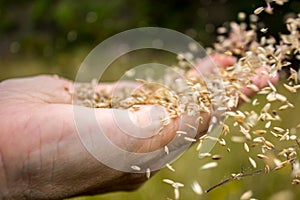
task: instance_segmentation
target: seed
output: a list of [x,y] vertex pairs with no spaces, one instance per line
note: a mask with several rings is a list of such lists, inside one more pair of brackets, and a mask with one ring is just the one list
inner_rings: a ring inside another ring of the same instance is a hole
[[180,197],[180,193],[178,188],[174,188],[174,196],[175,200],[178,200]]
[[222,138],[223,139],[219,139],[218,142],[221,146],[226,146],[226,141]]
[[184,187],[184,184],[183,184],[179,182],[174,182],[172,185],[172,187],[176,188],[183,187]]
[[282,128],[278,127],[273,127],[274,130],[280,133],[282,133],[286,131]]
[[265,127],[266,129],[270,128],[271,124],[271,121],[268,121],[265,125]]
[[283,95],[277,93],[276,95],[275,95],[277,100],[281,102],[286,102],[287,100],[287,98]]
[[266,33],[268,29],[269,28],[263,28],[259,30],[263,33]]
[[294,185],[296,185],[300,183],[300,180],[298,179],[293,179],[291,183]]
[[266,165],[265,168],[265,172],[267,175],[270,171],[270,169],[269,165]]
[[279,110],[284,110],[288,108],[290,106],[288,105],[283,105],[279,107]]
[[244,143],[246,140],[244,136],[232,136],[231,139],[232,142],[240,143]]
[[266,133],[268,131],[264,130],[256,130],[251,132],[254,134],[257,135],[262,135]]
[[215,160],[219,160],[223,157],[221,156],[222,155],[216,154],[212,156],[212,159]]
[[297,92],[296,88],[288,85],[284,83],[285,84],[283,84],[286,89],[292,93],[296,93]]
[[261,112],[263,112],[267,113],[269,110],[271,106],[271,105],[272,104],[268,103],[262,108]]
[[273,149],[275,146],[269,141],[265,140],[264,143],[268,148]]
[[244,143],[244,148],[246,152],[249,152],[250,151],[249,147],[247,143]]
[[187,123],[186,122],[186,126],[196,131],[197,129],[193,126]]
[[167,179],[163,179],[163,183],[164,182],[168,184],[173,185],[175,182],[173,180]]
[[253,167],[254,168],[258,167],[257,166],[256,162],[250,157],[248,158],[250,162]]
[[254,99],[252,102],[252,105],[255,106],[259,104],[258,99]]
[[140,171],[142,169],[140,167],[136,165],[132,165],[131,168],[136,171]]
[[216,162],[210,162],[205,164],[200,168],[204,170],[205,169],[209,169],[214,168],[218,166],[218,163]]
[[166,146],[164,146],[164,150],[168,156],[169,153],[169,148]]
[[199,158],[210,157],[212,155],[210,153],[204,152],[206,153],[201,153],[199,154]]
[[175,172],[175,169],[168,163],[167,162],[166,166],[168,169],[174,172]]
[[252,197],[253,193],[251,190],[249,190],[245,192],[241,195],[240,200],[248,200]]
[[262,154],[257,154],[257,157],[261,159],[268,159],[268,157],[266,155]]
[[197,181],[194,181],[191,186],[193,191],[198,195],[202,195],[203,193],[202,187],[200,185]]
[[193,138],[188,137],[184,137],[184,141],[185,140],[189,142],[196,142],[197,140]]
[[254,10],[254,14],[259,15],[264,9],[264,7],[260,7]]
[[151,175],[151,171],[150,168],[147,168],[146,171],[146,175],[147,179],[149,179]]
[[291,135],[289,139],[292,140],[297,140],[297,136],[295,135]]

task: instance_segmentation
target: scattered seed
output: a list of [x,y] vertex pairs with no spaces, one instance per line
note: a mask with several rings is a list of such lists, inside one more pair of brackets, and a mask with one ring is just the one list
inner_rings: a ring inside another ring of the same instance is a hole
[[240,200],[248,200],[252,197],[253,193],[251,190],[249,190],[245,192],[241,195]]
[[132,165],[131,168],[136,171],[140,171],[142,169],[140,167],[136,165]]
[[210,162],[205,164],[200,168],[204,170],[205,169],[209,169],[214,168],[218,166],[218,163],[216,162]]
[[219,160],[223,157],[221,156],[222,155],[216,154],[212,156],[212,159],[215,160]]
[[191,186],[193,191],[198,195],[202,195],[203,193],[202,187],[200,185],[197,181],[194,181]]
[[259,15],[263,10],[264,12],[264,7],[260,7],[254,10],[254,14]]
[[147,168],[146,171],[146,175],[147,179],[149,179],[151,175],[151,171],[150,168]]
[[174,172],[175,172],[175,169],[168,163],[167,162],[166,166],[168,169]]
[[244,143],[244,148],[246,152],[249,152],[250,151],[249,147],[247,143]]
[[164,150],[168,156],[169,153],[169,148],[166,146],[164,146]]
[[253,167],[254,168],[258,167],[257,166],[256,162],[250,157],[248,158],[250,162]]
[[164,182],[168,184],[173,185],[175,182],[173,180],[169,179],[163,179],[163,183]]

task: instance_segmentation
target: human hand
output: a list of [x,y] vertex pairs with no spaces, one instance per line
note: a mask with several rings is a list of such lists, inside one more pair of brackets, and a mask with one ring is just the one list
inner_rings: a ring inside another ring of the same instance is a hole
[[[144,173],[129,173],[115,170],[103,164],[94,158],[85,148],[77,132],[73,110],[71,91],[73,87],[73,82],[52,76],[38,76],[34,77],[7,80],[0,83],[0,124],[1,128],[0,135],[0,190],[3,197],[18,199],[26,198],[37,199],[56,199],[87,194],[95,194],[118,190],[130,190],[136,188],[147,179]],[[130,112],[131,118],[136,126],[145,127],[149,121],[153,122],[147,128],[151,137],[144,138],[138,137],[131,137],[115,126],[113,109],[95,109],[96,117],[107,137],[120,147],[131,152],[150,152],[163,147],[172,140],[183,121],[196,120],[192,118],[183,119],[175,118],[156,135],[160,127],[161,114],[166,115],[167,113],[163,107],[156,105],[143,106],[138,110]],[[208,127],[210,114],[202,114],[204,121],[198,128],[199,132],[204,132]],[[231,65],[234,61],[228,58],[215,58],[221,66]],[[268,76],[264,76],[260,81],[255,83],[262,87],[266,85]],[[89,130],[94,130],[94,126],[87,117],[84,122]],[[116,160],[120,159],[117,154],[108,155],[109,159]],[[102,87],[112,88],[113,85],[103,83]],[[148,162],[155,162],[160,158],[149,158]],[[91,131],[87,135],[97,134],[97,132]],[[203,64],[202,69],[210,66]],[[247,95],[251,95],[249,91],[245,90]],[[102,148],[99,143],[97,148]],[[128,113],[127,111],[119,111]]]

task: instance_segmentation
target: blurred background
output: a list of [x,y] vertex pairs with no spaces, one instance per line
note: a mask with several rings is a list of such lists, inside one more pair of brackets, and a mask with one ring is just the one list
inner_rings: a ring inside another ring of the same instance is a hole
[[[265,0],[250,0],[246,1],[236,0],[170,0],[160,1],[138,0],[87,0],[83,1],[59,0],[0,0],[0,81],[8,78],[28,76],[44,73],[61,75],[70,79],[74,79],[78,68],[83,60],[92,49],[104,40],[113,35],[132,28],[151,26],[169,28],[187,34],[204,46],[211,46],[215,40],[217,27],[228,24],[228,21],[238,21],[237,16],[239,12],[252,13],[254,9],[260,6],[265,6]],[[256,199],[283,199],[287,200],[300,198],[300,187],[290,185],[290,169],[284,169],[277,173],[245,178],[239,181],[235,181],[215,189],[211,193],[198,196],[192,191],[190,186],[195,179],[206,189],[229,177],[231,173],[237,173],[242,170],[251,171],[247,155],[241,152],[241,144],[233,144],[230,155],[223,147],[215,147],[213,152],[225,154],[225,158],[219,161],[218,169],[206,170],[200,170],[200,166],[210,158],[202,160],[197,158],[197,153],[193,147],[174,163],[175,173],[165,168],[157,174],[139,190],[132,192],[119,192],[92,197],[76,198],[81,200],[140,199],[166,199],[174,196],[172,188],[168,185],[162,182],[162,178],[168,178],[183,182],[186,186],[180,190],[182,199],[238,199],[242,193],[248,190],[252,190]],[[300,12],[300,1],[292,0],[283,7],[276,7],[274,15],[262,14],[261,19],[269,28],[269,34],[276,34],[284,32],[284,22],[285,16]],[[296,124],[299,111],[298,107],[291,112],[282,113],[289,119],[282,122],[281,126],[285,127]],[[139,62],[128,58],[117,64],[116,69],[125,68]],[[114,73],[106,73],[106,81],[115,80],[116,73],[115,69]],[[163,55],[154,53],[152,59],[156,59]],[[295,102],[299,101],[299,97],[295,95],[291,97]],[[247,104],[241,109],[247,109]]]

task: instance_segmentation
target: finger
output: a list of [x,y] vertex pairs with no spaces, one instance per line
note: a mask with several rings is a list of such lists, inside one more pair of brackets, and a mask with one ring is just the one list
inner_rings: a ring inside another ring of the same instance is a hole
[[55,75],[41,75],[37,76],[24,78],[19,78],[9,79],[4,81],[0,83],[0,87],[4,89],[0,91],[5,93],[5,95],[1,95],[6,98],[13,99],[17,99],[21,101],[24,101],[38,103],[63,103],[61,104],[71,103],[72,98],[71,92],[73,85],[71,81],[61,78]]

